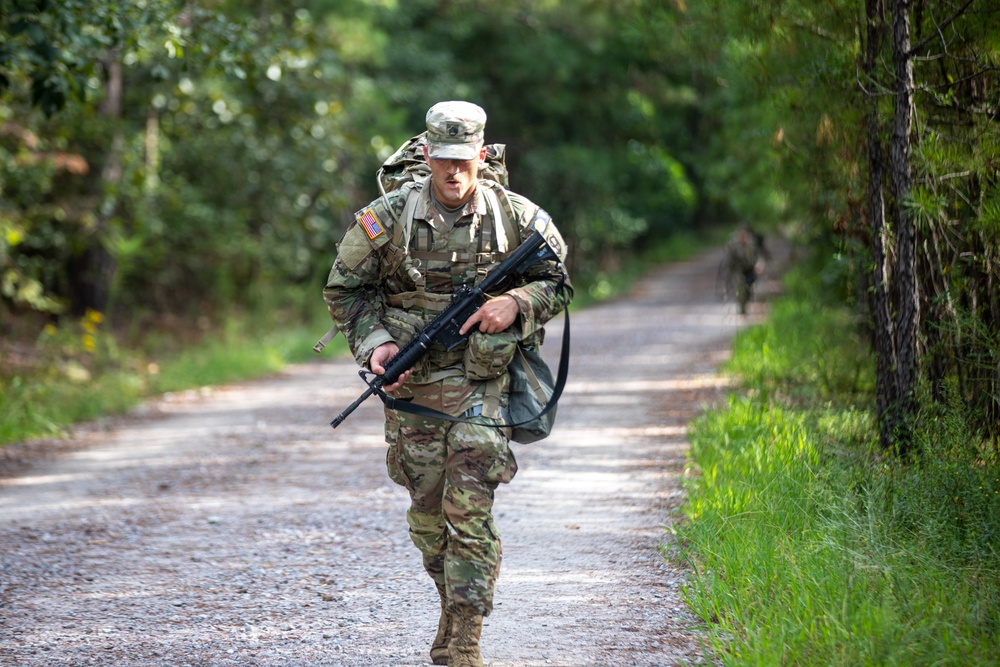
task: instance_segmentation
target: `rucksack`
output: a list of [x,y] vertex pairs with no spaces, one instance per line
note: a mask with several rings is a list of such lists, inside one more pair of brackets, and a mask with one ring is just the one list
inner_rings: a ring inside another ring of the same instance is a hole
[[[379,191],[383,197],[388,193],[399,189],[408,182],[423,182],[430,174],[430,169],[425,160],[423,150],[427,143],[427,133],[425,132],[411,138],[399,147],[382,165],[376,175]],[[505,188],[509,187],[507,170],[505,162],[505,144],[488,144],[485,163],[480,169],[479,174],[480,180],[490,180]]]

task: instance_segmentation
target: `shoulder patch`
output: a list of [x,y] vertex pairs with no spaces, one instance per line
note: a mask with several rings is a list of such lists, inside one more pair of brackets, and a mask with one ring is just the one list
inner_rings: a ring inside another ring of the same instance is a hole
[[564,240],[556,227],[552,222],[551,217],[542,208],[537,208],[536,212],[529,225],[531,229],[538,232],[543,235],[551,249],[559,258],[560,262],[566,262],[567,248]]
[[373,241],[378,237],[385,234],[385,228],[378,218],[375,214],[373,208],[367,208],[358,219],[359,222],[367,234],[369,239]]
[[353,271],[359,266],[377,249],[389,242],[389,232],[384,222],[385,216],[384,211],[376,201],[355,214],[356,223],[351,225],[338,246],[338,256],[345,267],[349,270]]
[[379,199],[374,201],[355,213],[356,224],[352,226],[358,229],[360,237],[370,243],[371,247],[377,249],[388,243],[392,232],[394,222],[387,210],[383,201]]

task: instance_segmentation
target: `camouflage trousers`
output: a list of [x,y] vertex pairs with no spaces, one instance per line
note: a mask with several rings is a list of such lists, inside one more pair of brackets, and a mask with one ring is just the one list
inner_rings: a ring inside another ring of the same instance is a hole
[[[386,410],[387,470],[393,481],[407,488],[412,502],[406,514],[410,538],[422,554],[424,568],[440,590],[444,590],[451,605],[470,608],[485,616],[493,610],[493,593],[501,562],[501,541],[491,513],[498,484],[510,482],[517,470],[516,460],[509,447],[506,430],[482,425],[493,421],[480,415],[474,424],[457,423]],[[474,403],[473,396],[462,403]]]

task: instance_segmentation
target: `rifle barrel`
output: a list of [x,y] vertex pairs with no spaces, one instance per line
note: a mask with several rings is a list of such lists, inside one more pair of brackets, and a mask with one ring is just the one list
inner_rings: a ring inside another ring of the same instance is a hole
[[[336,428],[345,421],[348,416],[372,395],[376,392],[376,386],[369,386],[369,388],[356,400],[337,416],[330,424],[332,428]],[[381,385],[381,376],[372,381],[372,384],[378,383],[379,388]]]

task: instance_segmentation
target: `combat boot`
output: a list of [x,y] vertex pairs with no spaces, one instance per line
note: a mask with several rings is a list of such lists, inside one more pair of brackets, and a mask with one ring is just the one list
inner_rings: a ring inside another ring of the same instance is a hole
[[438,665],[447,665],[449,662],[449,644],[451,637],[452,624],[454,616],[449,609],[448,600],[444,586],[439,585],[437,586],[441,601],[441,611],[437,633],[432,643],[430,651],[430,656],[433,664]]
[[453,612],[453,622],[451,632],[451,638],[448,648],[448,667],[484,667],[480,652],[479,643],[482,628],[483,616],[470,609],[460,608]]

